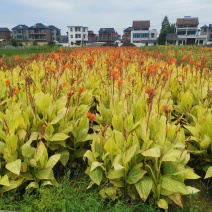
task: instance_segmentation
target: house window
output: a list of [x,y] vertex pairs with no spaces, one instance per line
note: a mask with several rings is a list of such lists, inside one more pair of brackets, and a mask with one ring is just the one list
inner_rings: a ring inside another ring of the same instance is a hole
[[154,38],[154,33],[151,33],[151,38]]
[[199,44],[202,45],[203,44],[203,40],[199,40]]
[[133,33],[133,38],[149,38],[149,33]]
[[70,31],[73,31],[73,28],[70,28]]
[[80,27],[76,27],[75,30],[76,32],[80,32],[81,30],[81,28]]
[[84,34],[83,36],[84,40],[86,38],[86,34]]
[[72,38],[73,38],[73,35],[69,36]]
[[81,38],[81,34],[75,34],[75,38]]

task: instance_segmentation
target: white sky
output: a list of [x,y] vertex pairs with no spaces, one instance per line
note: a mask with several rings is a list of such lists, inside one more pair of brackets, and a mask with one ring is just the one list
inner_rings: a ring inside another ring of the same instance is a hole
[[212,0],[135,0],[0,0],[0,27],[6,27],[10,29],[20,24],[26,24],[27,26],[31,26],[37,23],[41,23],[47,26],[49,25],[53,25],[60,29],[62,34],[65,35],[68,29],[67,26],[79,25],[89,27],[89,31],[93,29],[94,33],[98,33],[99,29],[103,27],[113,27],[116,31],[122,35],[124,29],[132,25],[132,20],[150,20],[150,29],[156,29],[160,32],[162,20],[167,15],[170,23],[175,23],[177,18],[182,18],[185,16],[199,17],[199,28],[204,25],[212,24]]

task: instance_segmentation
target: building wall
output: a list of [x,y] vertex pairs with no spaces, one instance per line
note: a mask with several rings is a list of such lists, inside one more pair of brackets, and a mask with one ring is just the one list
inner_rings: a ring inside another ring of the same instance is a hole
[[187,25],[185,26],[180,26],[176,25],[176,31],[177,37],[176,44],[179,45],[205,45],[207,42],[207,34],[203,32],[203,34],[199,34],[198,25],[196,26]]
[[0,37],[1,39],[5,39],[7,41],[11,40],[11,33],[9,32],[0,32]]
[[88,42],[88,27],[78,26],[68,26],[69,30],[68,28],[68,40],[69,44],[73,45],[78,44],[83,44]]
[[138,46],[147,45],[156,45],[157,41],[157,30],[134,30],[132,31],[131,32],[131,43],[132,43]]
[[100,32],[99,35],[98,41],[101,42],[114,42],[115,40],[115,32]]
[[12,35],[13,39],[20,40],[28,40],[29,38],[29,31],[26,29],[21,29],[19,30],[12,30]]

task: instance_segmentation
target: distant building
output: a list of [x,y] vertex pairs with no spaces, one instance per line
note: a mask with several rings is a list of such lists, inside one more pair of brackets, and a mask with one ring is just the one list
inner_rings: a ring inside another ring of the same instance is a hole
[[99,33],[98,42],[114,42],[115,40],[115,32],[114,28],[100,28]]
[[0,28],[0,39],[2,39],[6,41],[12,40],[11,39],[11,31],[7,28]]
[[55,41],[60,42],[61,40],[61,30],[56,27],[53,25],[49,25],[48,28],[49,29],[51,30],[51,41]]
[[137,46],[144,46],[156,45],[157,43],[157,31],[156,29],[150,30],[150,21],[148,20],[142,20],[138,21],[133,21],[131,35],[131,43],[135,44]]
[[50,29],[46,26],[41,23],[38,23],[28,28],[29,37],[29,41],[43,42],[47,42],[51,41],[51,29]]
[[29,36],[28,29],[29,27],[23,24],[19,24],[21,25],[18,25],[13,28],[12,29],[12,38],[19,41],[28,40],[29,40]]
[[184,18],[177,18],[176,23],[176,31],[177,37],[176,44],[179,45],[202,45],[206,44],[207,40],[207,35],[203,33],[204,29],[203,30],[201,35],[199,32],[200,31],[198,28],[199,22],[198,17],[184,16]]
[[77,45],[86,44],[88,41],[88,27],[80,26],[68,26],[68,43],[72,45]]
[[174,33],[167,33],[166,38],[166,44],[176,44],[177,39],[177,35]]
[[205,35],[206,37],[206,44],[211,43],[212,43],[212,24],[209,24],[209,26],[205,25],[201,27],[200,34],[201,35]]
[[133,29],[133,27],[129,27],[123,30],[123,34],[122,39],[123,43],[126,43],[131,42],[131,32]]
[[88,30],[88,43],[98,42],[97,41],[97,36],[92,30]]
[[29,41],[34,42],[32,41],[41,42],[58,41],[60,41],[61,37],[60,29],[52,25],[48,26],[48,27],[42,24],[42,23],[38,23],[34,25],[30,27],[29,27],[23,24],[19,25],[15,26],[17,27],[12,28],[12,36],[15,40],[20,41]]

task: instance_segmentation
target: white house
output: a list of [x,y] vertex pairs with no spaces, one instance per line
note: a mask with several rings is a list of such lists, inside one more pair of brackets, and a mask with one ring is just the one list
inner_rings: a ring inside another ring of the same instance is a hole
[[207,38],[206,34],[199,34],[199,28],[198,30],[199,21],[197,17],[185,16],[183,17],[185,18],[177,18],[176,25],[176,31],[177,37],[176,44],[179,45],[202,45],[206,44],[207,40]]
[[88,27],[78,26],[68,26],[68,43],[71,45],[82,45],[87,43],[88,41]]
[[133,24],[131,34],[131,43],[132,43],[137,46],[147,46],[156,45],[157,43],[157,30],[155,29],[150,30],[150,21],[148,20],[144,20],[146,21],[133,21]]

